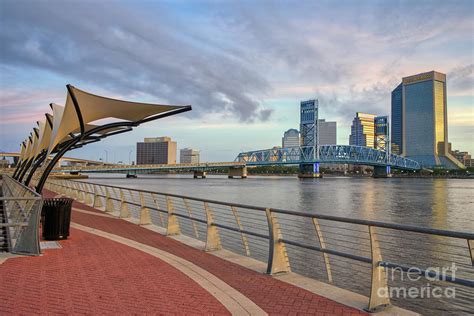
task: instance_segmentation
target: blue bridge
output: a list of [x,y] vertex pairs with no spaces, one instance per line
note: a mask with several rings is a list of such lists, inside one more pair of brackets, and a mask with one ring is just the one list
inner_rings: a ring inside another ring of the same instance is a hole
[[367,147],[350,145],[321,145],[317,147],[312,146],[300,147],[278,148],[245,152],[240,153],[234,161],[243,162],[248,166],[275,165],[282,164],[291,165],[300,164],[298,165],[323,163],[336,164],[346,164],[365,165],[377,167],[386,167],[404,170],[421,170],[421,165],[417,161],[393,154],[390,154],[385,151]]
[[298,165],[310,168],[302,169],[303,173],[319,173],[319,163],[338,164],[348,164],[374,166],[374,175],[384,176],[390,174],[391,169],[410,170],[420,170],[421,166],[418,162],[398,155],[388,154],[384,151],[361,146],[343,145],[324,145],[316,147],[311,146],[303,147],[277,148],[245,152],[240,153],[233,162],[223,162],[180,164],[125,165],[78,165],[54,169],[53,172],[84,173],[127,173],[131,174],[150,173],[161,171],[193,171],[195,177],[205,177],[207,171],[225,168],[229,168],[229,177],[247,177],[247,171],[246,167],[270,165]]

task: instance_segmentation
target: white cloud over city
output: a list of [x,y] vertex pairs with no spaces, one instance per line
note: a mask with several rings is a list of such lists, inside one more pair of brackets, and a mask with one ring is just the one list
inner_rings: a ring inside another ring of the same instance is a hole
[[[144,136],[170,136],[178,140],[178,147],[190,146],[200,148],[206,160],[232,160],[240,149],[256,149],[278,145],[284,130],[298,126],[298,100],[316,97],[320,99],[321,110],[326,119],[338,121],[339,142],[346,141],[351,119],[357,111],[390,114],[390,93],[404,76],[431,70],[447,73],[450,138],[456,148],[474,151],[474,83],[473,68],[474,44],[473,5],[471,1],[381,1],[303,2],[197,1],[142,2],[132,1],[2,1],[0,5],[0,98],[2,150],[14,150],[48,108],[50,102],[64,102],[67,82],[92,92],[120,98],[193,105],[193,111],[182,116],[157,122],[122,137],[120,143],[106,140],[105,145],[115,148],[120,159]],[[97,145],[77,151],[78,156],[97,158]]]

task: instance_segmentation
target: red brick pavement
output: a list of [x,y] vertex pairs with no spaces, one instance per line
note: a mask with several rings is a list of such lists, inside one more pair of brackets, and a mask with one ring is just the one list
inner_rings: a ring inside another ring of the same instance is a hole
[[[283,282],[266,275],[259,273],[196,249],[129,222],[114,218],[101,217],[77,212],[73,212],[72,218],[73,222],[121,236],[168,252],[185,259],[213,274],[246,296],[270,314],[293,315],[299,314],[336,315],[360,315],[365,313],[343,305],[300,288]],[[76,201],[73,206],[87,210],[93,210],[92,208]],[[51,196],[56,195],[45,190],[45,196]]]
[[71,228],[71,238],[66,241],[61,241],[62,249],[54,249],[43,251],[42,257],[29,257],[13,258],[0,265],[0,314],[65,314],[137,314],[164,312],[168,314],[228,314],[226,308],[210,294],[191,279],[170,265],[155,257],[125,245]]

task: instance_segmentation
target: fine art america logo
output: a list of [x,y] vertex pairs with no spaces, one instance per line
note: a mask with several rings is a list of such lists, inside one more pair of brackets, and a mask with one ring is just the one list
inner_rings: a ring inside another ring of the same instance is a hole
[[444,281],[455,281],[457,268],[455,262],[449,267],[430,267],[427,269],[423,270],[417,267],[411,267],[405,272],[400,268],[385,269],[385,273],[382,268],[379,273],[384,273],[387,280],[401,282],[421,282],[423,283],[411,286],[399,286],[383,287],[378,289],[378,293],[379,297],[401,298],[439,298],[443,297],[448,298],[455,298],[456,294],[456,288],[451,286],[441,286],[433,285],[429,282]]

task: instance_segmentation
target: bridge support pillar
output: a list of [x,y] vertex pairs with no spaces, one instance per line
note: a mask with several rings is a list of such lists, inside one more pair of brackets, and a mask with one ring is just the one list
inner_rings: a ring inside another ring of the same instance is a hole
[[389,166],[376,166],[374,167],[373,176],[375,178],[388,178],[392,176],[391,171],[391,167]]
[[231,178],[238,177],[243,178],[241,179],[247,178],[247,166],[240,168],[229,168],[228,178],[233,179]]
[[207,172],[205,171],[194,171],[193,177],[196,179],[196,178],[200,178],[205,179],[207,175]]
[[320,178],[323,176],[322,175],[319,170],[319,162],[312,164],[301,164],[300,167],[300,172],[298,175],[299,178]]

